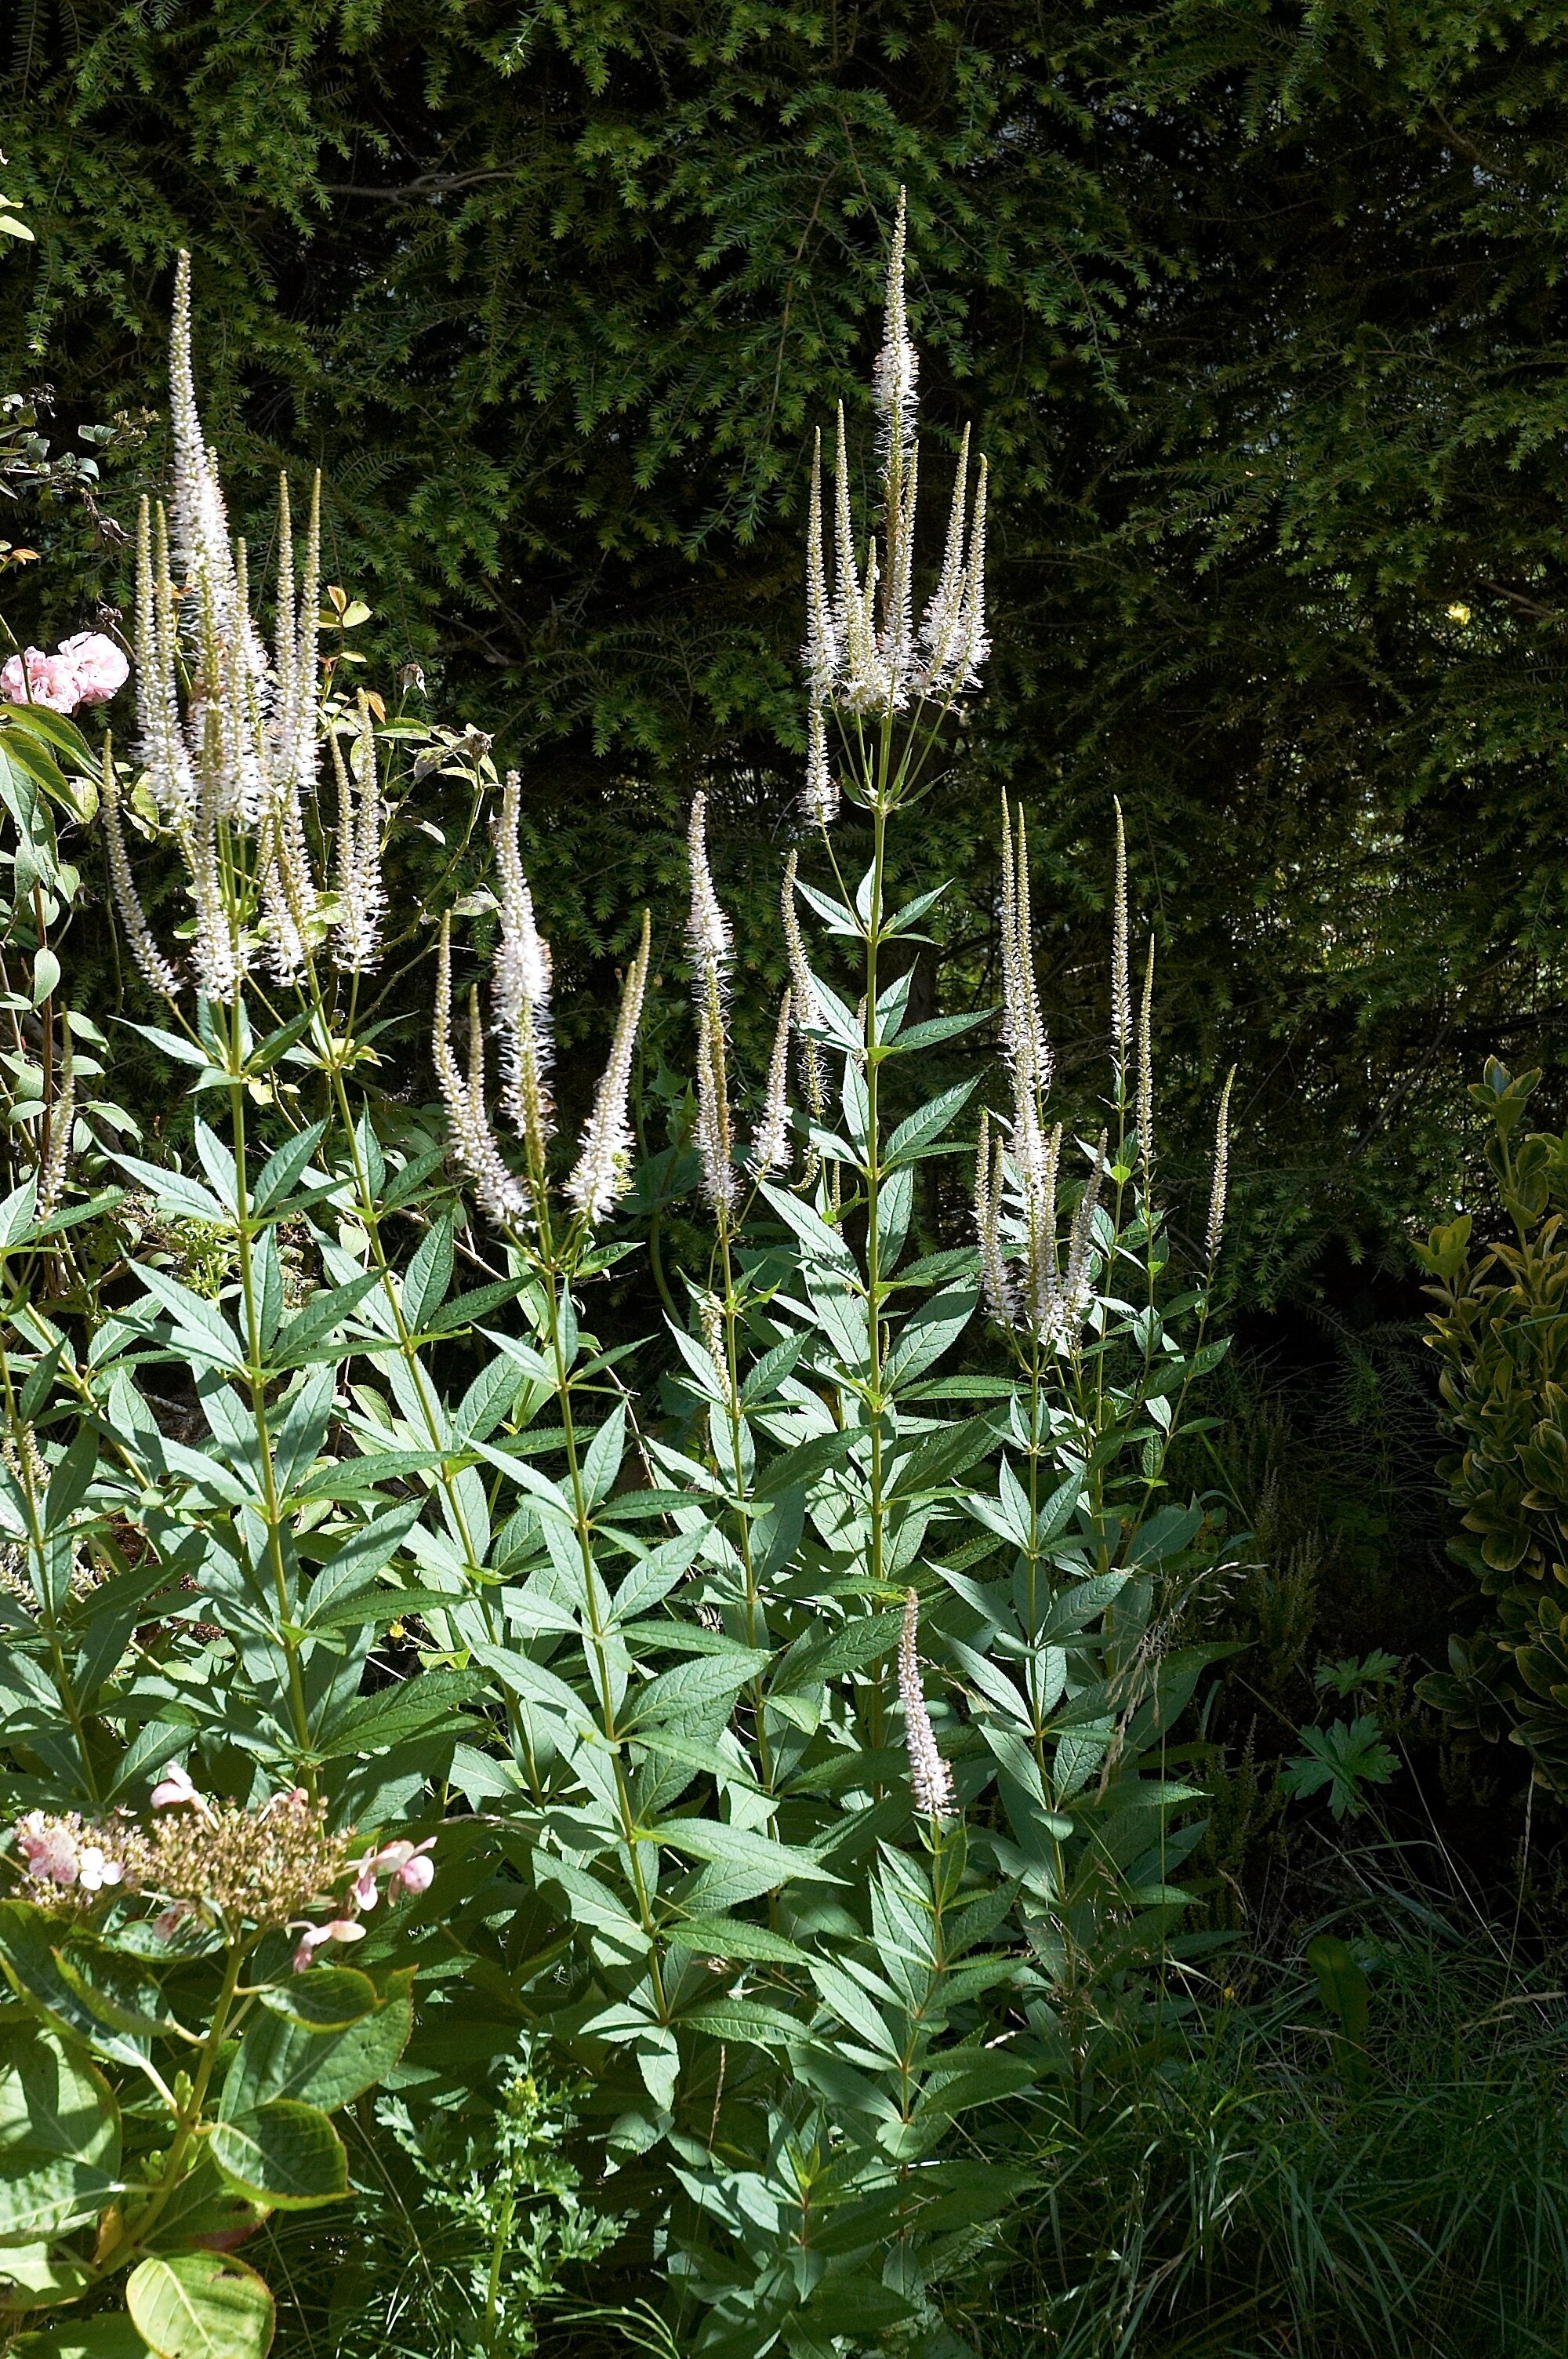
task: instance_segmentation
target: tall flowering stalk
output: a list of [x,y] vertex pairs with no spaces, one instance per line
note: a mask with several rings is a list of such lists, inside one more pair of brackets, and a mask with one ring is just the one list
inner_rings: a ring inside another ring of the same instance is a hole
[[579,1158],[568,1183],[568,1193],[590,1228],[603,1219],[631,1186],[633,1139],[630,1098],[633,1062],[644,997],[651,951],[650,919],[644,911],[639,946],[626,972],[611,1049],[581,1141]]
[[[385,906],[381,867],[383,820],[373,727],[362,699],[346,761],[335,734],[330,746],[339,791],[334,915],[324,915],[313,846],[322,726],[319,710],[320,484],[315,481],[304,548],[297,563],[287,477],[280,478],[275,630],[270,654],[252,614],[247,548],[231,536],[215,454],[205,442],[190,357],[190,257],[178,261],[170,360],[173,491],[169,508],[143,500],[137,525],[135,636],[138,752],[156,808],[183,857],[194,920],[190,959],[198,989],[207,1000],[231,1007],[259,962],[279,984],[302,982],[323,943],[338,967],[357,973],[375,962]],[[152,939],[131,875],[117,799],[107,795],[103,805],[112,882],[134,958],[155,989],[172,997],[176,973]]]
[[898,1680],[913,1806],[918,1815],[935,1821],[951,1815],[957,1807],[952,1770],[939,1750],[923,1688],[918,1654],[919,1600],[915,1590],[906,1590],[898,1651]]
[[809,817],[826,825],[837,810],[838,790],[829,770],[825,713],[891,717],[924,701],[943,704],[978,684],[989,647],[985,618],[986,463],[982,458],[970,503],[968,435],[963,442],[949,512],[946,547],[934,590],[916,627],[914,592],[917,484],[917,355],[909,332],[905,284],[907,229],[905,199],[902,190],[887,269],[883,342],[873,370],[872,394],[881,458],[881,538],[872,536],[861,565],[852,516],[847,427],[841,405],[837,422],[831,581],[825,527],[820,437],[814,460],[808,521],[806,633],[802,654],[810,695],[806,805]]
[[693,801],[688,830],[690,899],[687,930],[698,1031],[697,1141],[704,1195],[715,1209],[731,1210],[736,1202],[737,1189],[729,1096],[727,1016],[730,970],[733,948],[731,930],[713,886],[706,842],[706,797],[699,793]]

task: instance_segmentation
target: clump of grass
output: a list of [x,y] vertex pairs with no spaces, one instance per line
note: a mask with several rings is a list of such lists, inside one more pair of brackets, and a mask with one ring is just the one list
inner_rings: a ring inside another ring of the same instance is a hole
[[995,2348],[1044,2359],[1559,2359],[1568,2303],[1567,1994],[1562,1959],[1521,1973],[1484,1940],[1437,1928],[1426,1939],[1398,1932],[1352,1940],[1372,1985],[1364,2070],[1346,2075],[1344,2049],[1304,1969],[1272,1973],[1277,1995],[1255,2007],[1203,2008],[1104,2088],[1098,2105],[1040,2124],[1047,2191],[1025,2223],[1015,2268],[1000,2289]]

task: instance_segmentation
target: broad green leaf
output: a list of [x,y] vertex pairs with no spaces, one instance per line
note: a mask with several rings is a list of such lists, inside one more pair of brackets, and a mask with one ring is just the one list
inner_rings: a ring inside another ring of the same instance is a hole
[[197,2239],[242,2234],[260,2223],[268,2208],[239,2191],[223,2180],[204,2141],[197,2149],[194,2161],[175,2188],[153,2227],[142,2240],[146,2251],[174,2253],[189,2250]]
[[16,2147],[0,2158],[0,2245],[54,2239],[96,2218],[123,2190],[117,2177],[93,2165],[60,2157],[47,2157],[26,2147]]
[[897,1472],[890,1495],[911,1498],[951,1483],[991,1448],[998,1429],[990,1418],[979,1417],[953,1426],[943,1427],[925,1437]]
[[296,1354],[316,1344],[334,1332],[381,1283],[379,1271],[373,1269],[340,1285],[313,1295],[279,1333],[274,1356],[277,1364],[287,1366]]
[[264,2202],[299,2210],[341,2198],[348,2192],[347,2152],[326,2114],[314,2105],[291,2099],[273,2099],[237,2119],[221,2120],[211,2132],[210,2148],[220,2171],[243,2192]]
[[883,1159],[889,1165],[919,1153],[937,1140],[977,1088],[979,1082],[971,1081],[948,1089],[918,1108],[895,1128],[887,1143]]
[[53,1951],[61,1929],[58,1921],[30,1902],[0,1899],[0,1964],[16,1990],[49,2021],[114,2060],[139,2068],[147,2043],[142,2036],[105,2027],[61,1977]]
[[147,2347],[126,2313],[102,2313],[89,2319],[68,2321],[48,2330],[21,2335],[11,2347],[16,2359],[147,2359]]
[[752,1488],[755,1498],[770,1497],[795,1484],[810,1486],[830,1469],[847,1461],[858,1437],[853,1431],[837,1430],[818,1434],[791,1448],[760,1473]]
[[811,1637],[792,1650],[780,1669],[779,1687],[784,1690],[805,1686],[815,1686],[880,1658],[898,1645],[903,1618],[901,1610],[892,1609],[855,1617],[836,1630]]
[[387,1995],[370,2016],[339,2030],[309,2029],[270,2010],[251,2017],[223,2086],[219,2109],[221,2120],[237,2121],[275,2099],[291,2098],[330,2114],[381,2081],[397,2061],[412,2028],[411,1968],[388,1977]]
[[30,1176],[0,1201],[0,1247],[11,1246],[31,1231],[35,1216],[38,1192],[37,1176]]
[[244,1352],[232,1326],[215,1306],[157,1267],[138,1264],[134,1273],[157,1305],[174,1321],[176,1344],[199,1361],[209,1361],[232,1371],[244,1366]]
[[[92,2282],[90,2270],[82,2260],[59,2252],[46,2241],[0,2249],[0,2319],[5,2311],[26,2311],[79,2299]],[[46,2342],[52,2346],[55,2336],[26,2335],[7,2348],[20,2358]],[[135,2359],[142,2359],[144,2348],[126,2321]]]
[[352,1968],[319,1966],[261,1989],[259,1996],[261,2004],[287,2020],[308,2030],[320,2031],[345,2029],[373,2013],[380,2002],[371,1977]]
[[749,1999],[733,1997],[703,2004],[678,2018],[682,2027],[700,2030],[712,2038],[726,2041],[739,2041],[764,2048],[785,2046],[806,2036],[807,2026],[776,2008]]
[[884,1369],[884,1388],[891,1392],[920,1375],[949,1349],[969,1322],[979,1300],[978,1288],[957,1286],[933,1296],[901,1329]]
[[21,2147],[40,2157],[60,2157],[114,2171],[118,2166],[120,2148],[119,2108],[107,2082],[99,2072],[69,2050],[55,2034],[24,2018],[0,2024],[0,2158]]
[[257,1175],[251,1195],[252,1208],[260,1212],[288,1194],[306,1168],[326,1128],[325,1123],[316,1123],[287,1140],[271,1154]]
[[140,2335],[157,2359],[265,2359],[273,2337],[276,2313],[272,2297],[262,2277],[232,2256],[200,2251],[173,2256],[154,2256],[141,2262],[126,2281],[126,2304]]
[[666,1716],[700,1713],[708,1706],[734,1695],[750,1680],[767,1666],[772,1658],[765,1650],[737,1648],[721,1656],[706,1656],[684,1662],[653,1679],[636,1700],[635,1719],[640,1725]]
[[760,1191],[771,1207],[794,1230],[805,1246],[809,1258],[854,1268],[853,1256],[847,1240],[838,1230],[828,1226],[812,1208],[792,1193],[763,1181]]

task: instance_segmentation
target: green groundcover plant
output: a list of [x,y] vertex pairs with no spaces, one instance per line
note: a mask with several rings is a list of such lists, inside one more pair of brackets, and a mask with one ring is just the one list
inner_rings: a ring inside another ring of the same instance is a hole
[[[174,499],[140,519],[134,763],[35,699],[0,739],[16,832],[11,937],[34,953],[26,1038],[53,1058],[1,1212],[6,1897],[0,1904],[0,2297],[27,2354],[262,2359],[273,2325],[265,2264],[291,2210],[350,2221],[347,2155],[388,2138],[464,2228],[462,2348],[526,2348],[526,2304],[575,2259],[629,2302],[658,2287],[682,2348],[733,2357],[970,2347],[954,2288],[1039,2175],[1021,2099],[1045,2084],[1084,2107],[1114,2044],[1182,2000],[1197,1940],[1178,1930],[1203,1802],[1175,1731],[1211,1649],[1187,1642],[1193,1590],[1232,1549],[1217,1513],[1172,1477],[1193,1386],[1223,1348],[1205,1329],[1225,1209],[1226,1102],[1196,1282],[1174,1268],[1158,1185],[1149,959],[1136,999],[1119,818],[1106,1105],[1083,1125],[1058,1108],[1035,975],[1026,832],[1003,811],[1002,1109],[923,1083],[921,1057],[983,1017],[911,1015],[914,955],[940,886],[894,904],[889,849],[903,813],[937,788],[956,713],[985,665],[985,473],[962,453],[928,586],[916,519],[915,356],[904,318],[901,212],[875,382],[883,466],[876,530],[858,526],[844,450],[810,504],[807,793],[780,902],[791,976],[766,1072],[750,1083],[731,1054],[732,929],[708,864],[703,798],[691,808],[689,959],[697,1038],[692,1134],[708,1225],[666,1279],[667,1332],[606,1350],[591,1332],[596,1286],[633,1247],[613,1223],[636,1178],[629,1103],[652,941],[628,961],[598,1096],[570,1144],[551,1098],[550,960],[518,853],[519,788],[471,748],[408,746],[383,701],[323,682],[318,532],[280,510],[270,647],[196,408],[182,272],[171,364]],[[187,1076],[195,1110],[189,1168],[146,1159],[75,1120],[71,1031],[39,962],[55,884],[27,847],[87,774],[127,951],[164,1012],[141,1033]],[[448,1138],[379,1088],[361,1006],[394,929],[382,863],[392,810],[452,756],[494,831],[488,990],[470,989],[466,1054],[453,1041],[465,908],[441,911],[432,1053]],[[187,913],[168,939],[141,895],[146,839],[178,865]],[[568,2174],[541,2180],[528,2146],[538,2107],[556,2107]],[[201,1248],[146,1252],[124,1206],[140,1199]]]

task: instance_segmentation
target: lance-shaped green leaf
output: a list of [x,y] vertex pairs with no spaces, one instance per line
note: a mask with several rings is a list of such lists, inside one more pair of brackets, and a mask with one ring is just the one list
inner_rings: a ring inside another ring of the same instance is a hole
[[401,1283],[401,1301],[404,1318],[410,1331],[420,1333],[446,1299],[452,1275],[455,1215],[449,1211],[433,1222],[412,1257]]
[[772,1890],[792,1880],[840,1886],[846,1880],[825,1868],[813,1853],[752,1830],[712,1820],[689,1817],[666,1820],[644,1831],[648,1837],[691,1857],[773,1877],[773,1882],[759,1888]]
[[460,1707],[480,1692],[484,1683],[472,1672],[438,1669],[354,1701],[333,1718],[317,1739],[316,1749],[322,1759],[339,1758],[350,1753],[380,1751],[420,1730],[446,1722],[454,1732],[466,1732],[470,1723],[460,1715]]
[[701,1712],[710,1705],[727,1700],[766,1667],[773,1658],[766,1650],[732,1647],[720,1655],[705,1655],[680,1664],[653,1679],[637,1697],[632,1717],[639,1727],[667,1718]]

